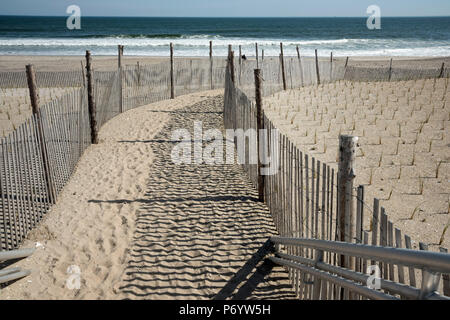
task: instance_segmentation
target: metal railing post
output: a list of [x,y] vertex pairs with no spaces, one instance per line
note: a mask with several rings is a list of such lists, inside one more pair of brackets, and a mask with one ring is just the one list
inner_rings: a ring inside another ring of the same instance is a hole
[[422,285],[419,299],[422,300],[426,299],[436,294],[438,294],[438,290],[441,277],[441,273],[433,272],[430,271],[426,269],[422,269]]

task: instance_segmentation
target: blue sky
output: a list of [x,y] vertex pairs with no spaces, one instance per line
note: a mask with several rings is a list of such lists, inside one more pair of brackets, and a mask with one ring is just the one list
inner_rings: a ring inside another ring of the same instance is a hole
[[66,7],[73,4],[79,5],[84,16],[148,16],[189,17],[269,17],[281,17],[285,16],[294,17],[366,16],[366,8],[373,4],[380,5],[382,16],[450,16],[450,0],[444,0],[340,0],[0,0],[0,15],[36,15],[65,16]]

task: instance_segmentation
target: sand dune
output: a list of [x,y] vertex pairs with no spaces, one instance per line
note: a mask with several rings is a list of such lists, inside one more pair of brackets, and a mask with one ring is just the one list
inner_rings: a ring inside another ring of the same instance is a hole
[[450,89],[447,79],[420,80],[391,82],[358,82],[340,81],[336,83],[307,87],[275,94],[264,101],[266,113],[276,126],[304,151],[329,164],[337,169],[338,140],[339,134],[351,134],[359,137],[359,145],[356,161],[356,174],[355,185],[365,185],[366,219],[366,227],[369,228],[370,212],[374,197],[378,198],[394,224],[415,240],[430,244],[435,250],[439,245],[450,248],[450,236],[445,228],[450,223],[449,210],[449,180],[450,138],[449,131]]

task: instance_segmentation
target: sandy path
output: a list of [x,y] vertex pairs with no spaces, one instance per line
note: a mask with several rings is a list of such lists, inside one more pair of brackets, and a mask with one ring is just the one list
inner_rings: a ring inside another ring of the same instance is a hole
[[[112,291],[114,283],[118,282],[126,265],[128,251],[132,240],[135,218],[140,203],[97,203],[89,201],[95,199],[104,201],[127,198],[138,198],[144,195],[153,158],[152,147],[148,144],[126,144],[118,142],[124,140],[151,140],[170,119],[170,114],[163,112],[148,112],[152,110],[173,110],[204,99],[204,96],[220,94],[221,90],[216,92],[187,95],[171,101],[164,101],[135,109],[118,116],[106,124],[100,131],[100,144],[88,148],[78,164],[76,171],[62,192],[57,203],[50,211],[37,229],[32,232],[22,247],[32,247],[37,241],[42,245],[31,258],[21,261],[18,265],[33,270],[32,275],[0,291],[0,299],[16,298],[21,299],[121,298]],[[67,270],[70,265],[77,265],[81,268],[82,289],[73,291],[66,288]]]
[[130,262],[126,270],[127,275],[119,287],[120,291],[126,293],[128,298],[165,299],[209,299],[213,298],[256,299],[283,299],[295,297],[287,280],[287,275],[282,268],[277,267],[272,270],[273,265],[262,258],[268,249],[266,243],[269,235],[277,233],[266,206],[258,202],[256,192],[238,165],[173,165],[170,155],[174,143],[169,140],[172,129],[185,128],[192,132],[194,121],[203,121],[203,131],[212,128],[222,128],[223,96],[210,100],[206,100],[174,113],[171,120],[154,140],[140,142],[152,146],[155,159],[150,176],[145,196],[139,199],[124,199],[124,201],[138,202],[142,204],[137,220],[135,238]]
[[[23,247],[39,245],[35,255],[16,264],[32,270],[32,275],[0,290],[0,299],[111,299],[134,298],[162,299],[203,298],[292,298],[293,294],[284,270],[260,259],[268,250],[266,241],[275,231],[267,208],[256,202],[255,192],[238,166],[174,166],[169,157],[172,144],[166,140],[172,126],[191,127],[193,119],[203,119],[206,126],[222,127],[221,107],[223,98],[205,99],[220,94],[220,90],[180,97],[171,101],[165,101],[134,109],[111,120],[100,130],[100,144],[87,149],[80,162],[75,173],[63,191],[58,201],[37,229],[32,232]],[[65,282],[72,274],[67,269],[74,264],[80,268],[81,289],[69,291]]]

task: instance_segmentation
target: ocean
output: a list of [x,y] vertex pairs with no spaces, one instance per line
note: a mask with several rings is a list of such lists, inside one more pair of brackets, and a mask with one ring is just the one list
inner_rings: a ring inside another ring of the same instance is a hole
[[254,43],[258,42],[260,49],[264,49],[266,56],[278,56],[280,40],[284,43],[285,56],[297,55],[295,47],[299,45],[303,55],[312,56],[316,48],[322,56],[329,55],[331,51],[337,56],[450,56],[450,17],[381,18],[381,30],[369,30],[366,25],[367,18],[140,18],[114,17],[81,17],[81,30],[69,30],[66,26],[67,17],[44,17],[0,16],[0,55],[83,55],[87,49],[96,55],[117,55],[117,44],[125,45],[125,55],[160,56],[167,56],[169,43],[173,41],[177,56],[209,56],[209,41],[213,40],[215,56],[226,56],[228,44],[241,45],[244,53],[250,56],[255,54]]

